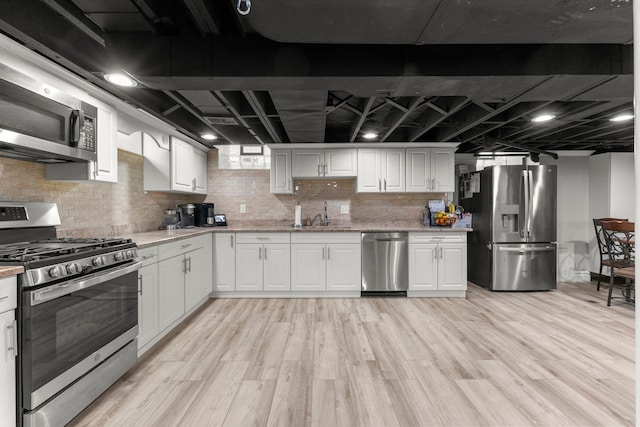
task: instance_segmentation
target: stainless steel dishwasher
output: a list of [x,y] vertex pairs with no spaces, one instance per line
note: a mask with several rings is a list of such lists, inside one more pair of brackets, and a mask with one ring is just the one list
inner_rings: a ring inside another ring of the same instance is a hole
[[394,233],[362,233],[362,295],[381,295],[385,294],[405,295],[408,288],[408,233],[404,232]]

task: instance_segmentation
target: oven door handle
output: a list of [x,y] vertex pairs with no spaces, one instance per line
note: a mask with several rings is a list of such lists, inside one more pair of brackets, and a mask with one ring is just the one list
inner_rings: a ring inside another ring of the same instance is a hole
[[30,297],[31,307],[83,289],[86,289],[119,277],[128,274],[137,270],[141,267],[142,262],[136,262],[125,267],[120,266],[107,270],[97,272],[88,277],[83,277],[47,287],[30,292]]

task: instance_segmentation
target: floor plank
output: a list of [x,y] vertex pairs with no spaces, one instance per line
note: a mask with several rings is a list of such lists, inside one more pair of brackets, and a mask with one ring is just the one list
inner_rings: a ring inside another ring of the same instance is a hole
[[256,426],[482,426],[635,425],[635,306],[618,302],[606,307],[606,289],[595,291],[595,283],[560,283],[557,290],[547,292],[493,293],[470,283],[466,298],[258,299],[213,299],[148,352],[129,372],[73,420],[71,426]]

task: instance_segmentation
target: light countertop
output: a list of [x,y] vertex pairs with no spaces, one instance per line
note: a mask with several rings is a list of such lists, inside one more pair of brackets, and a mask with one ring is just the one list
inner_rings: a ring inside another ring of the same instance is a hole
[[0,267],[0,278],[17,275],[23,273],[25,269],[21,266],[7,266],[5,267]]
[[140,248],[160,244],[201,234],[215,232],[313,232],[403,232],[471,232],[472,228],[430,227],[426,227],[417,222],[396,222],[360,223],[337,223],[326,226],[306,226],[299,229],[294,228],[291,222],[287,221],[233,221],[228,226],[179,229],[170,231],[162,230],[138,233],[130,236]]

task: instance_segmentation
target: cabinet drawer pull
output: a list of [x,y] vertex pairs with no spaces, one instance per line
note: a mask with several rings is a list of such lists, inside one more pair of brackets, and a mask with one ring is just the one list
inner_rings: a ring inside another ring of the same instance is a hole
[[191,246],[191,244],[184,244],[182,245],[181,246],[182,250],[183,249],[187,248]]
[[11,324],[6,327],[6,346],[7,350],[12,352],[14,357],[18,356],[17,339],[17,327],[16,329],[17,322],[15,319]]
[[10,298],[9,297],[8,295],[2,295],[4,296],[0,296],[0,301]]

